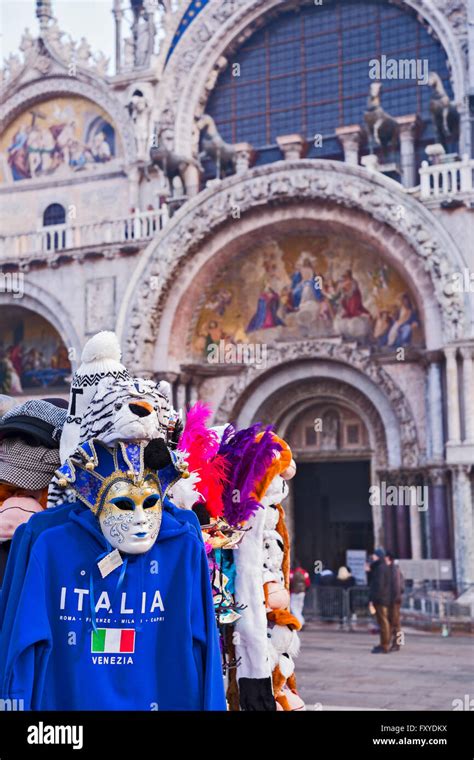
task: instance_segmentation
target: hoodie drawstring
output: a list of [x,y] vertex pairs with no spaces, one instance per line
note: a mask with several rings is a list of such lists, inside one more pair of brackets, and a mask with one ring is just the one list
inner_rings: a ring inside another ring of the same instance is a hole
[[[108,550],[100,554],[96,559],[90,573],[89,586],[89,595],[92,629],[96,634],[97,632],[95,601],[94,574],[95,566],[103,559],[113,550],[113,546],[109,546]],[[114,608],[124,581],[128,562],[128,558],[125,558],[120,568],[120,573],[109,610]]]

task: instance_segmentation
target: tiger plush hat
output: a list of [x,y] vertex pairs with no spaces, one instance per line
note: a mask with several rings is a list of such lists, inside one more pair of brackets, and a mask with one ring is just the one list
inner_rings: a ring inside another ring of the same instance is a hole
[[107,445],[112,445],[118,441],[140,441],[161,438],[167,441],[173,418],[173,410],[168,395],[170,386],[165,382],[156,383],[152,381],[139,378],[121,379],[104,378],[97,385],[95,393],[84,415],[80,430],[80,442],[92,439],[99,440]]

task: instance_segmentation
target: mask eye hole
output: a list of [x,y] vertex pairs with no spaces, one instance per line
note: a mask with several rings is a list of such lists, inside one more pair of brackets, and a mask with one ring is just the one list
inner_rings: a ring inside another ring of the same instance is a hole
[[124,497],[118,497],[110,501],[119,509],[123,511],[128,511],[132,510],[136,507],[134,503],[131,499]]
[[159,500],[159,496],[155,494],[155,495],[148,496],[143,503],[143,508],[145,509],[149,509],[155,506]]

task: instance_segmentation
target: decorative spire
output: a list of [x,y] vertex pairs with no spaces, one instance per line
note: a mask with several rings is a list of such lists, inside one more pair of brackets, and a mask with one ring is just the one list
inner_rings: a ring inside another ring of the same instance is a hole
[[36,15],[40,23],[40,28],[42,32],[47,26],[50,20],[54,19],[54,15],[52,9],[52,5],[51,0],[36,0]]

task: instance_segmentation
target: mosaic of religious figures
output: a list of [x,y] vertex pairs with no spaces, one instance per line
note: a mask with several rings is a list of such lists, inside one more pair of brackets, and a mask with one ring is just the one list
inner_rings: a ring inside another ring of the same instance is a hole
[[115,131],[106,114],[96,105],[85,99],[73,96],[65,98],[55,98],[33,106],[21,114],[6,130],[0,143],[0,155],[2,180],[16,181],[52,175],[56,177],[87,169],[94,165],[108,163],[116,154],[116,138]]
[[244,252],[235,258],[209,288],[194,329],[192,346],[196,356],[206,357],[209,345],[222,341],[226,343],[286,341],[302,338],[325,338],[338,336],[375,350],[389,352],[398,348],[423,345],[423,333],[420,316],[410,289],[395,269],[388,264],[369,246],[355,244],[350,238],[321,236],[293,235],[265,241],[260,246]]

